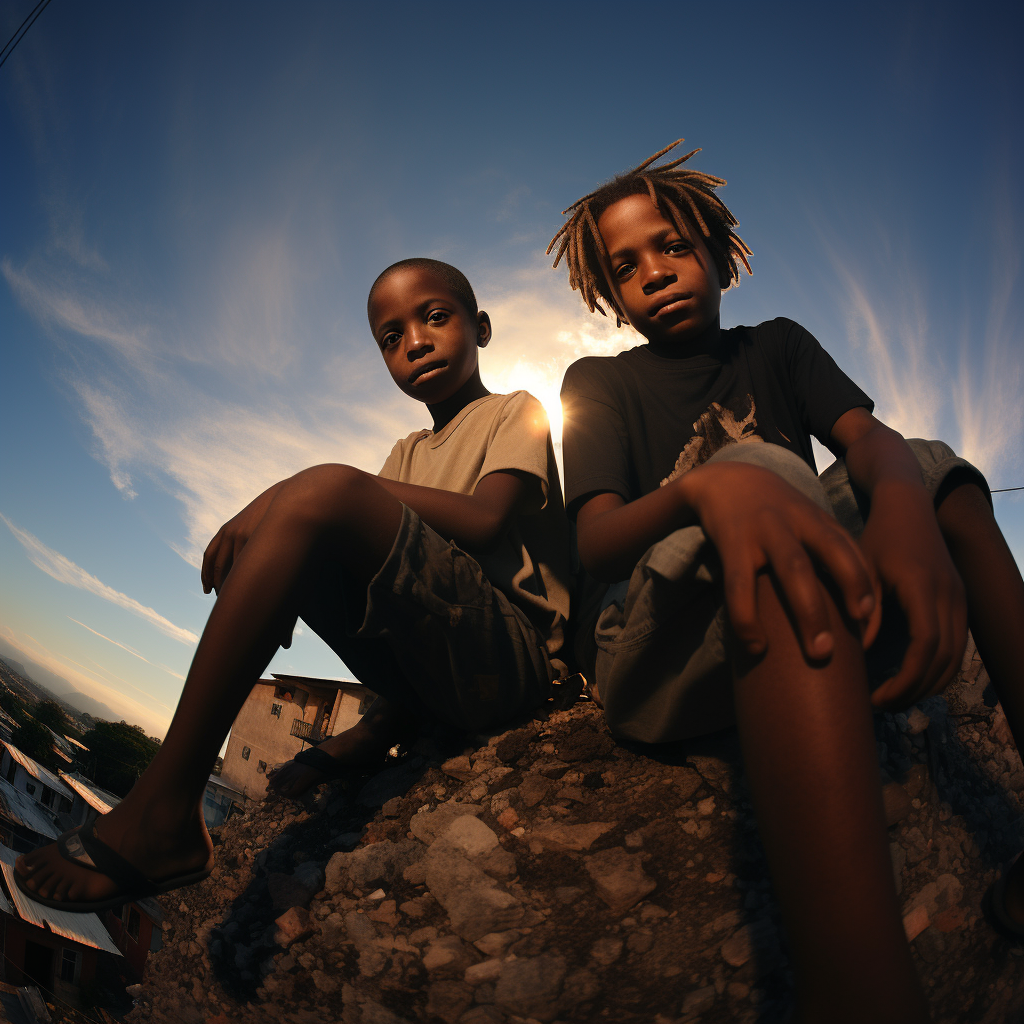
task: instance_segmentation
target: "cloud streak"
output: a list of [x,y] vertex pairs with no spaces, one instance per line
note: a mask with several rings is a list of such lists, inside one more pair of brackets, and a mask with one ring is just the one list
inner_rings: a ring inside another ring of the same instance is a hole
[[176,625],[154,610],[107,585],[60,553],[47,546],[33,535],[19,528],[1,513],[0,519],[23,547],[31,562],[38,568],[59,582],[91,593],[145,620],[165,635],[184,644],[191,645],[198,642],[198,636],[194,633]]

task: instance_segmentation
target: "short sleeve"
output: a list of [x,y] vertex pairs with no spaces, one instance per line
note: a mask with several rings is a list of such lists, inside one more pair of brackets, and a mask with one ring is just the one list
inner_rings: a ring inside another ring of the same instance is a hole
[[563,415],[563,458],[566,508],[571,518],[575,519],[581,499],[594,492],[614,492],[628,501],[636,496],[632,492],[629,454],[627,448],[629,434],[614,393],[601,370],[602,360],[590,357],[576,361],[568,368],[564,377],[561,392]]
[[504,405],[492,432],[475,484],[491,473],[505,471],[518,471],[537,478],[538,486],[532,500],[528,502],[524,512],[529,513],[538,511],[546,505],[548,496],[551,443],[548,417],[542,404],[528,392],[520,391],[512,394]]
[[852,409],[862,407],[871,412],[875,406],[872,399],[841,369],[810,332],[795,322],[782,318],[774,322],[783,333],[783,345],[787,367],[798,411],[805,428],[826,445],[834,425],[843,414]]
[[400,479],[400,473],[402,462],[402,440],[395,443],[391,452],[377,475],[383,479],[396,480]]

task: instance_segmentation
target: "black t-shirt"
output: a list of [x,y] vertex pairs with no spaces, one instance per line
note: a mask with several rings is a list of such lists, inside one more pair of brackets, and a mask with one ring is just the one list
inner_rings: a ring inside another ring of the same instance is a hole
[[756,434],[763,440],[788,448],[815,468],[810,439],[812,434],[825,443],[837,418],[856,406],[873,410],[873,401],[844,374],[811,334],[791,320],[780,318],[757,325],[723,330],[712,350],[680,357],[666,356],[647,344],[610,357],[585,357],[569,366],[562,385],[564,470],[566,508],[574,519],[583,496],[609,490],[630,502],[658,488],[662,482],[706,461],[721,445]]

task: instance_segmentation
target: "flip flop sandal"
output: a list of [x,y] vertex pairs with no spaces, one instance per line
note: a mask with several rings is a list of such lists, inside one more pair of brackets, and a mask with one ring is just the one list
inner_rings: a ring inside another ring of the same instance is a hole
[[210,875],[213,865],[154,883],[99,838],[95,832],[95,816],[81,826],[65,833],[55,841],[58,851],[64,859],[80,867],[102,874],[118,885],[121,891],[117,895],[101,900],[91,902],[63,900],[42,897],[27,887],[22,876],[15,871],[15,881],[20,891],[35,902],[47,907],[72,913],[95,913],[118,907],[130,902],[157,895],[200,882]]
[[1010,917],[1006,909],[1006,878],[1013,861],[1004,869],[986,892],[983,902],[983,907],[990,922],[996,930],[1008,938],[1018,941],[1024,941],[1024,928]]
[[333,757],[318,747],[311,747],[301,751],[292,759],[295,763],[312,768],[324,775],[327,780],[332,780],[344,777],[360,770],[357,766],[346,764]]

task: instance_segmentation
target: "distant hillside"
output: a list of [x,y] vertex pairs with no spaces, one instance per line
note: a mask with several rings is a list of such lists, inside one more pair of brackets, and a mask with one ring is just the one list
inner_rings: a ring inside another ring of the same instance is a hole
[[70,705],[78,711],[88,714],[97,719],[114,722],[120,722],[124,716],[116,712],[105,704],[87,695],[73,689],[56,695],[59,700]]
[[1,661],[17,674],[23,677],[27,676],[27,670],[22,664],[9,658],[0,658]]

